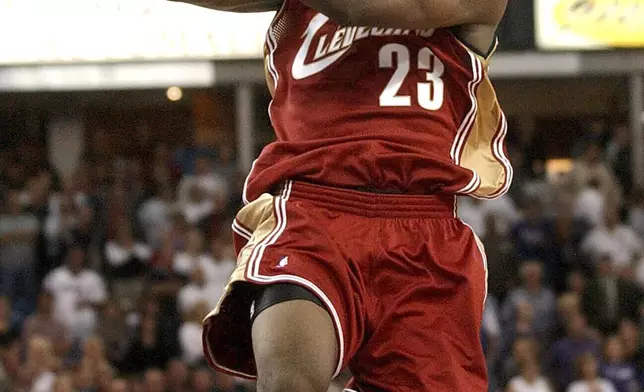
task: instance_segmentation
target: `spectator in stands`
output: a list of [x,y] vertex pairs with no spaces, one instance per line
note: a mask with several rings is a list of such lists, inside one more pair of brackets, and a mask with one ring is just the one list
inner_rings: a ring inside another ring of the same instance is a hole
[[518,222],[512,229],[511,235],[512,241],[515,247],[517,257],[522,260],[536,260],[544,262],[546,282],[549,282],[553,273],[552,256],[552,251],[553,235],[551,226],[548,220],[544,215],[542,206],[538,199],[530,199],[524,207],[524,219]]
[[174,392],[188,392],[189,371],[186,365],[182,360],[178,359],[171,359],[168,363],[166,370],[167,390]]
[[68,374],[64,373],[66,374],[61,374],[57,376],[54,382],[53,388],[52,392],[73,392],[75,391],[72,377]]
[[113,364],[120,364],[127,350],[128,341],[130,337],[129,334],[128,326],[119,306],[114,300],[107,301],[103,309],[99,325],[97,330],[97,334],[102,340],[105,347],[105,355],[109,362]]
[[61,195],[50,200],[49,213],[44,224],[44,236],[46,243],[46,248],[48,263],[53,267],[60,265],[64,256],[66,246],[75,240],[79,234],[77,232],[79,224],[79,217],[73,200],[67,195]]
[[49,392],[53,387],[56,376],[54,372],[58,369],[51,344],[46,338],[35,336],[28,342],[27,353],[27,357],[25,363],[22,367],[22,378],[29,381],[30,386],[32,392]]
[[149,314],[143,316],[137,329],[137,332],[122,363],[121,370],[130,373],[141,373],[149,368],[164,368],[166,364],[173,354],[173,350],[168,347],[173,343],[160,338],[161,334],[156,315]]
[[42,286],[53,295],[55,314],[58,320],[66,327],[73,338],[80,339],[86,339],[94,333],[98,319],[98,308],[107,300],[107,291],[103,279],[99,274],[85,266],[85,250],[77,245],[73,245],[66,256],[64,265],[56,268],[47,275]]
[[626,195],[630,194],[633,185],[631,172],[632,166],[631,151],[632,151],[630,138],[631,134],[626,123],[619,123],[613,129],[611,138],[606,148],[606,159],[607,163],[615,175],[618,182]]
[[15,310],[25,315],[31,312],[35,306],[35,293],[34,288],[36,284],[35,267],[36,258],[36,239],[40,229],[38,220],[31,214],[24,211],[20,199],[20,191],[15,189],[8,191],[5,210],[0,216],[0,292],[8,296]]
[[172,216],[175,211],[175,197],[173,188],[166,185],[158,189],[156,193],[142,204],[138,211],[137,217],[145,235],[146,242],[154,249],[160,249],[165,235],[172,227]]
[[522,263],[520,268],[521,286],[514,289],[509,293],[504,303],[502,311],[502,317],[505,323],[512,324],[516,318],[516,311],[520,304],[525,302],[530,305],[534,313],[533,320],[533,329],[535,334],[543,341],[548,341],[554,328],[554,324],[556,320],[556,298],[552,290],[544,286],[543,281],[543,269],[542,265],[539,261],[529,260]]
[[531,358],[522,363],[520,375],[513,378],[509,383],[507,392],[553,392],[546,378],[540,374],[539,365],[535,358]]
[[605,209],[604,224],[591,231],[582,243],[582,251],[595,261],[599,258],[608,256],[613,262],[616,268],[620,270],[630,267],[635,255],[640,253],[643,248],[642,241],[630,227],[620,223],[619,214],[616,207]]
[[611,382],[614,386],[617,392],[634,392],[639,391],[639,386],[637,380],[637,376],[635,368],[632,364],[628,363],[624,360],[623,345],[621,339],[617,336],[609,336],[605,342],[604,355],[604,360],[600,367],[602,376]]
[[600,378],[598,374],[598,367],[596,355],[593,353],[584,353],[577,358],[577,372],[579,376],[579,380],[571,384],[567,390],[569,392],[615,392],[615,388],[610,381]]
[[216,295],[217,299],[221,296],[228,282],[231,275],[234,271],[236,266],[236,256],[235,251],[232,245],[232,239],[227,236],[221,236],[219,237],[214,237],[211,242],[211,254],[214,260],[214,266],[213,273],[209,280],[209,284],[214,287],[217,293]]
[[574,213],[576,217],[582,219],[592,227],[600,226],[603,222],[605,213],[604,211],[606,202],[605,195],[599,188],[600,185],[598,180],[594,178],[590,178],[587,183],[583,185],[581,189],[577,193],[574,205]]
[[193,228],[187,234],[186,238],[185,251],[176,254],[173,261],[173,271],[178,274],[187,277],[190,275],[195,267],[201,268],[206,278],[207,283],[217,280],[218,271],[215,265],[215,262],[212,256],[204,252],[203,234],[199,229]]
[[510,379],[520,375],[520,370],[524,363],[528,361],[533,360],[539,356],[537,344],[534,339],[526,337],[518,337],[513,343],[506,353],[502,363],[501,372],[501,384],[506,385]]
[[616,270],[608,255],[601,259],[597,269],[597,277],[588,283],[582,299],[583,309],[588,318],[590,325],[605,332],[610,332],[616,329],[623,318],[638,319],[639,315],[639,308],[644,298],[644,294],[641,288],[637,287],[633,282],[625,280],[617,275]]
[[192,390],[195,392],[209,392],[213,391],[214,385],[214,380],[211,372],[203,368],[201,368],[194,371],[192,377]]
[[140,297],[143,289],[140,279],[147,270],[149,261],[152,255],[151,249],[143,242],[136,241],[129,223],[125,223],[118,228],[116,239],[108,242],[105,247],[105,258],[107,262],[107,272],[108,276],[112,282],[112,291],[121,303],[136,303]]
[[60,355],[65,355],[70,349],[72,343],[68,332],[63,324],[54,316],[54,298],[52,294],[43,289],[39,295],[37,308],[35,313],[28,317],[24,324],[22,331],[22,339],[25,346],[34,336],[40,336],[49,340],[53,345],[55,354]]
[[579,160],[575,161],[572,176],[573,182],[577,189],[582,189],[588,185],[593,180],[597,181],[600,190],[607,205],[621,205],[621,189],[613,174],[602,158],[602,151],[600,146],[595,144],[588,145],[584,154]]
[[520,217],[519,213],[516,208],[513,201],[508,196],[488,201],[467,197],[459,199],[459,217],[470,226],[479,237],[486,237],[486,221],[490,216],[494,217],[498,230],[505,235],[509,229]]
[[497,220],[494,215],[488,215],[485,224],[485,236],[481,238],[485,247],[488,263],[488,270],[489,276],[495,277],[489,281],[488,288],[489,293],[499,298],[504,297],[515,282],[515,278],[517,274],[516,268],[513,257],[513,247],[507,236],[498,229]]
[[20,375],[21,371],[21,347],[18,333],[0,335],[0,373],[3,373],[5,377],[0,383],[4,388],[9,388],[9,392],[13,392],[21,383]]
[[127,381],[123,379],[113,379],[111,383],[110,390],[107,392],[129,392],[131,391],[130,386],[129,386]]
[[166,386],[164,373],[160,370],[156,368],[151,368],[146,371],[144,377],[144,392],[166,392]]
[[585,221],[575,218],[570,207],[565,204],[558,207],[558,212],[554,220],[553,225],[554,242],[552,247],[554,264],[553,287],[557,292],[561,292],[565,290],[567,285],[567,280],[572,272],[584,269],[586,266],[583,259],[579,257],[581,244],[587,234],[589,227]]
[[215,307],[222,293],[222,289],[216,285],[207,282],[203,270],[199,267],[195,267],[192,273],[190,282],[180,289],[178,296],[178,307],[181,314],[187,314],[193,311],[196,305],[200,303],[205,302],[210,310]]
[[640,238],[644,238],[644,188],[640,188],[633,192],[633,200],[629,212],[629,223],[632,228],[637,232]]
[[224,208],[228,192],[228,186],[224,178],[214,173],[212,169],[212,162],[206,157],[197,157],[195,165],[195,174],[191,176],[187,176],[182,179],[179,185],[179,203],[186,219],[192,224],[198,224],[214,212]]
[[599,346],[596,340],[591,337],[591,333],[587,326],[585,318],[580,314],[572,316],[566,325],[566,336],[554,343],[550,349],[545,362],[547,371],[551,379],[555,384],[557,390],[565,389],[573,380],[573,376],[575,373],[575,364],[576,358],[585,353],[589,352],[596,356],[599,354]]
[[193,308],[185,314],[185,319],[179,330],[179,340],[181,347],[182,357],[183,361],[192,366],[200,364],[204,358],[202,342],[202,336],[203,328],[202,321],[208,313],[210,309],[208,303],[201,302],[196,304]]

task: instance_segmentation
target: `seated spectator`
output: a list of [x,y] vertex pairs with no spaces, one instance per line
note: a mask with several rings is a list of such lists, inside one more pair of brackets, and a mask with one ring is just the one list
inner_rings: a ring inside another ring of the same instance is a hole
[[209,304],[202,302],[197,304],[194,308],[185,315],[185,320],[179,330],[179,341],[181,346],[182,358],[184,362],[190,366],[198,365],[203,361],[204,357],[202,341],[202,336],[203,328],[202,321],[209,312]]
[[126,380],[122,379],[118,378],[120,379],[116,379],[112,380],[109,391],[107,392],[129,392],[134,390],[135,389],[130,389],[130,385],[129,384]]
[[600,378],[598,374],[598,367],[596,355],[593,353],[585,353],[577,358],[577,367],[579,376],[579,380],[572,383],[566,391],[571,392],[617,392],[609,380]]
[[589,256],[592,260],[596,260],[601,257],[608,255],[615,265],[615,267],[619,270],[629,267],[634,259],[635,255],[640,253],[643,249],[642,241],[633,230],[629,227],[620,223],[619,214],[617,208],[607,208],[605,211],[604,224],[591,231],[582,243],[582,251]]
[[188,381],[189,374],[188,369],[186,365],[182,360],[178,359],[173,359],[168,362],[166,369],[167,390],[175,392],[188,392]]
[[522,363],[520,375],[515,377],[510,380],[507,391],[510,392],[553,392],[553,391],[545,377],[541,376],[538,362],[534,359],[529,359]]
[[459,217],[470,226],[479,237],[485,237],[487,233],[486,226],[486,221],[489,217],[493,217],[500,233],[506,234],[512,225],[519,220],[520,215],[512,199],[508,196],[503,196],[497,199],[485,201],[469,197],[460,198],[458,207]]
[[165,377],[162,371],[156,368],[152,368],[147,370],[144,375],[143,386],[145,392],[166,392],[166,386]]
[[199,229],[193,228],[187,234],[185,250],[175,255],[173,262],[173,271],[178,274],[187,277],[191,274],[194,268],[198,267],[202,269],[208,282],[216,281],[219,273],[215,265],[215,262],[212,256],[204,252],[203,235]]
[[556,341],[550,349],[545,362],[548,374],[558,390],[566,388],[573,380],[573,374],[575,374],[575,360],[581,355],[588,352],[592,353],[597,357],[599,353],[599,345],[596,340],[591,337],[591,332],[588,327],[585,318],[579,314],[573,316],[566,325],[566,336]]
[[489,214],[485,221],[485,234],[481,239],[485,247],[488,263],[488,274],[494,278],[489,280],[488,286],[488,290],[490,294],[497,296],[497,298],[505,297],[509,289],[514,283],[517,273],[513,258],[513,246],[506,234],[500,232],[495,216]]
[[74,384],[73,379],[69,374],[64,373],[57,376],[54,382],[52,392],[75,392]]
[[142,373],[145,369],[152,368],[164,368],[170,358],[173,354],[173,351],[167,347],[173,343],[160,338],[159,326],[156,316],[152,315],[144,315],[137,330],[137,332],[121,365],[121,371],[129,373]]
[[160,249],[164,236],[172,228],[172,216],[175,211],[175,199],[174,190],[168,186],[164,186],[154,195],[143,203],[138,211],[137,218],[145,234],[146,242],[154,249]]
[[604,360],[600,367],[602,376],[612,383],[615,388],[616,392],[631,392],[640,390],[638,385],[636,371],[634,366],[624,360],[624,352],[622,342],[618,336],[612,336],[606,339],[604,354]]
[[524,218],[513,226],[511,232],[511,237],[515,247],[516,255],[519,259],[526,260],[537,260],[543,262],[545,267],[544,273],[548,282],[553,272],[551,263],[553,237],[552,228],[543,211],[543,205],[536,199],[530,199],[524,207]]
[[57,371],[57,366],[56,361],[51,344],[46,338],[35,336],[28,343],[26,361],[21,370],[23,374],[23,378],[30,381],[32,392],[48,392],[52,390],[55,380],[55,371]]
[[94,333],[98,319],[98,313],[97,308],[103,304],[107,297],[107,291],[102,278],[99,274],[85,266],[85,252],[80,246],[72,246],[65,259],[65,264],[52,270],[45,278],[43,284],[44,289],[53,294],[54,302],[55,316],[67,329],[73,338],[86,339]]
[[107,242],[105,248],[105,258],[109,267],[109,273],[114,278],[129,278],[139,276],[145,271],[148,262],[152,254],[151,250],[145,243],[141,242],[135,241],[131,228],[127,223],[118,228],[116,239]]
[[584,154],[580,159],[575,161],[572,176],[573,181],[577,189],[581,189],[593,179],[597,182],[606,202],[616,205],[621,205],[621,190],[612,172],[603,160],[601,147],[596,144],[590,144],[586,149]]
[[195,171],[194,175],[188,175],[183,177],[179,185],[179,202],[183,205],[191,204],[189,194],[195,187],[200,190],[205,199],[212,201],[213,205],[213,209],[224,207],[220,204],[227,198],[228,190],[228,185],[225,179],[214,172],[211,160],[208,157],[203,156],[196,158],[195,165]]
[[52,294],[45,290],[40,293],[38,300],[37,311],[26,320],[22,330],[22,338],[24,346],[35,336],[41,336],[49,340],[53,344],[55,354],[62,356],[70,350],[72,343],[66,327],[54,316],[54,299]]
[[20,323],[21,319],[12,309],[11,303],[6,296],[0,296],[0,338],[6,335],[13,335],[19,333],[20,329]]
[[13,392],[14,390],[18,390],[21,382],[20,378],[21,364],[21,347],[18,335],[16,333],[12,334],[8,334],[0,335],[0,392]]
[[624,318],[635,319],[639,318],[639,307],[644,298],[644,293],[637,285],[618,276],[609,255],[600,260],[597,270],[597,277],[589,282],[582,297],[582,303],[584,311],[588,318],[590,325],[605,332],[610,332],[616,329],[620,320]]
[[482,333],[487,343],[485,352],[486,356],[486,362],[489,369],[496,369],[499,358],[502,345],[501,336],[501,325],[498,306],[498,303],[495,297],[488,295],[486,299],[481,328],[482,329]]
[[20,190],[11,190],[6,197],[6,213],[0,214],[0,294],[7,295],[14,309],[25,316],[35,309],[36,285],[36,258],[36,239],[40,229],[38,220],[31,214],[24,211],[20,199]]
[[574,213],[575,217],[582,219],[592,227],[600,226],[603,222],[605,205],[605,196],[599,188],[599,184],[598,180],[591,178],[588,183],[583,186],[578,192],[574,205]]
[[198,267],[193,269],[190,283],[181,288],[178,295],[178,308],[181,314],[186,314],[192,311],[197,304],[204,302],[206,303],[209,309],[213,309],[217,304],[223,292],[222,288],[217,285],[209,283],[206,281],[204,273],[202,269]]
[[644,238],[644,188],[634,191],[633,202],[630,208],[629,213],[629,223],[632,228],[639,234],[640,238]]
[[203,368],[199,368],[193,372],[192,379],[192,391],[197,392],[209,392],[213,391],[214,387],[214,378],[212,373],[210,370]]
[[107,263],[107,274],[112,281],[112,291],[115,297],[119,299],[121,306],[126,306],[127,303],[133,304],[138,302],[143,290],[143,285],[139,278],[143,276],[147,270],[149,261],[152,255],[151,249],[144,243],[135,240],[129,223],[125,223],[118,228],[116,239],[113,241],[108,241],[105,248],[105,256]]
[[502,309],[502,318],[504,322],[511,324],[516,320],[516,311],[518,304],[525,302],[530,305],[534,313],[534,321],[533,328],[535,333],[542,339],[548,340],[554,327],[556,312],[556,302],[554,293],[548,288],[544,286],[542,281],[543,275],[543,268],[541,262],[529,260],[523,263],[520,268],[521,285],[509,292]]
[[105,346],[105,355],[107,360],[112,364],[120,364],[126,352],[129,338],[129,330],[120,308],[114,301],[108,301],[103,309],[99,325],[97,331],[97,336],[101,338]]
[[227,285],[230,278],[236,267],[236,254],[232,244],[232,239],[229,239],[225,236],[221,237],[214,237],[211,243],[211,254],[215,262],[213,271],[208,283],[215,287],[218,292],[217,297],[219,298]]

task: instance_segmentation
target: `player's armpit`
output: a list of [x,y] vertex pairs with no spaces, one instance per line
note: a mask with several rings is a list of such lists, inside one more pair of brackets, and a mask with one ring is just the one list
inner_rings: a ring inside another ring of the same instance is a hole
[[305,4],[328,16],[337,23],[346,26],[366,26],[396,28],[419,29],[438,28],[472,24],[497,25],[505,11],[507,0],[302,0]]
[[282,3],[282,0],[167,0],[174,2],[181,2],[216,10],[224,11],[245,13],[252,12],[256,12],[275,11],[279,9]]

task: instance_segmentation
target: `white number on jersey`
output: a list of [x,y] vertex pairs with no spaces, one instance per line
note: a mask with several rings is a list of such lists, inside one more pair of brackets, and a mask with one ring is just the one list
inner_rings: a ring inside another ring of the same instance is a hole
[[[390,43],[382,47],[379,52],[379,68],[393,68],[395,54],[397,66],[389,82],[379,97],[380,106],[394,107],[411,106],[411,96],[397,94],[410,71],[410,50],[405,46],[400,44]],[[445,69],[444,65],[436,55],[428,48],[422,48],[418,53],[417,69],[425,71],[426,82],[421,82],[417,83],[417,100],[419,105],[426,110],[437,110],[442,107],[444,98],[444,84],[442,79]]]

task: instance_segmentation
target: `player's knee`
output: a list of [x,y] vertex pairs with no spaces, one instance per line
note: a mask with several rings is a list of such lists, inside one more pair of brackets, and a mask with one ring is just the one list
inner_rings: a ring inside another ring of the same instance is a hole
[[277,363],[265,370],[263,374],[259,375],[257,382],[257,392],[293,392],[297,391],[316,392],[326,392],[329,387],[327,377],[308,370],[303,366],[288,364]]

